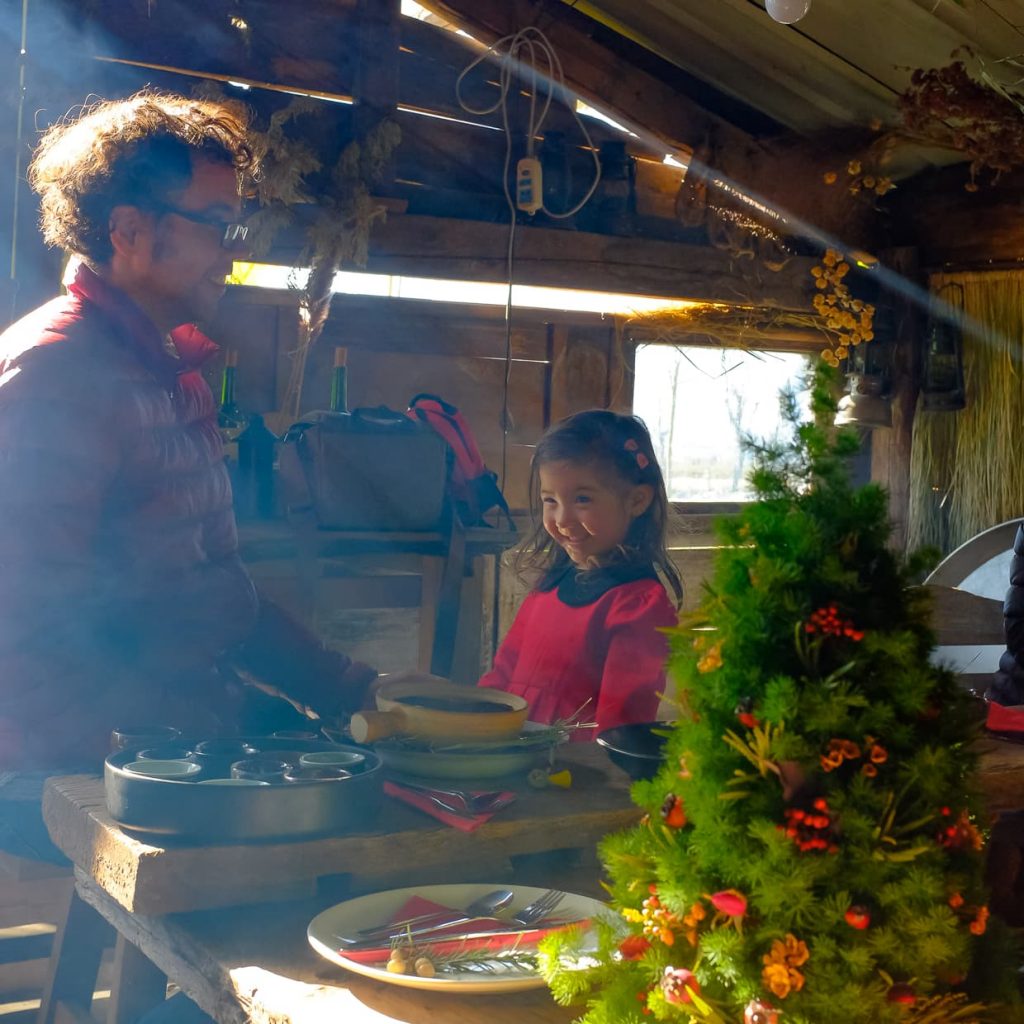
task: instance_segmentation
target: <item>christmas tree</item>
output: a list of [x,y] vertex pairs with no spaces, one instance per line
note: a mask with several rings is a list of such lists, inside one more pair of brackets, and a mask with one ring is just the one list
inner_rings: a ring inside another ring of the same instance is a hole
[[589,968],[568,968],[573,936],[553,935],[542,944],[545,972],[555,997],[562,1003],[587,1002],[587,1024],[627,1024],[652,1020],[722,1024],[916,1024],[1019,1019],[1013,1006],[1015,977],[1003,937],[993,934],[982,880],[986,820],[972,780],[976,714],[950,672],[932,665],[927,596],[910,585],[920,567],[890,551],[886,495],[878,486],[852,487],[847,462],[860,443],[855,430],[836,430],[833,371],[819,365],[811,380],[812,422],[803,422],[795,394],[782,396],[792,437],[751,446],[756,502],[719,524],[723,547],[697,613],[685,616],[671,637],[670,674],[678,688],[679,721],[669,729],[666,761],[654,780],[634,784],[633,797],[647,812],[639,827],[605,838],[601,853],[621,928],[601,927],[601,949]]

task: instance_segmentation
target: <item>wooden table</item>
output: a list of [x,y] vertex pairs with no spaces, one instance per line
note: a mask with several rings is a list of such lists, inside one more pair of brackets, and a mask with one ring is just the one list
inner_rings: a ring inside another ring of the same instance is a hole
[[[40,1022],[57,1021],[58,1008],[84,1002],[95,978],[98,920],[91,906],[119,935],[110,1021],[123,1024],[161,996],[168,977],[223,1024],[252,1020],[277,1024],[309,1024],[329,1020],[365,1024],[451,1020],[471,1022],[570,1021],[574,1013],[554,1006],[546,990],[491,999],[443,999],[352,976],[319,959],[305,943],[304,926],[320,910],[349,895],[401,885],[457,880],[559,884],[597,896],[594,848],[601,836],[634,823],[641,813],[628,799],[628,778],[593,744],[565,746],[559,760],[573,772],[573,788],[523,792],[521,800],[472,833],[463,833],[389,799],[379,820],[364,833],[299,842],[207,847],[153,845],[127,835],[105,813],[101,780],[91,776],[57,777],[48,782],[42,810],[53,840],[75,862],[77,894],[64,934],[60,936]],[[552,868],[521,863],[518,876],[509,866],[510,857],[560,850],[586,850],[591,860],[571,879],[544,874]]]
[[150,1001],[161,993],[165,975],[220,1024],[456,1024],[569,1024],[581,1010],[556,1006],[546,988],[491,996],[458,996],[400,988],[355,975],[319,957],[308,944],[305,933],[309,921],[328,904],[315,901],[277,906],[243,907],[162,917],[129,914],[80,871],[77,880],[80,897],[98,912],[159,971]]
[[993,815],[1008,812],[1024,811],[1024,744],[985,736],[978,741],[979,760],[979,782],[986,805]]

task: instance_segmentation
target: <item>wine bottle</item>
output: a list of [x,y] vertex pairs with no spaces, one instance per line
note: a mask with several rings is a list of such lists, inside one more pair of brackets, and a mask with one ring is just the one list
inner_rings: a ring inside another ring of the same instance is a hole
[[238,458],[237,487],[235,495],[236,512],[240,518],[272,518],[274,511],[274,468],[276,437],[265,425],[262,415],[254,413],[249,419],[248,426],[237,438]]
[[336,347],[334,354],[334,364],[330,402],[330,410],[334,412],[348,413],[347,372],[347,349],[343,347]]
[[236,382],[238,358],[238,353],[234,350],[227,350],[225,356],[225,363],[222,380],[220,406],[218,417],[218,424],[222,431],[228,431],[232,430],[239,431],[244,428],[246,419],[236,402]]
[[246,426],[246,418],[236,402],[236,382],[238,355],[237,350],[226,350],[221,389],[221,402],[218,414],[218,425],[222,439],[225,457],[231,465],[237,464],[238,456],[237,439]]

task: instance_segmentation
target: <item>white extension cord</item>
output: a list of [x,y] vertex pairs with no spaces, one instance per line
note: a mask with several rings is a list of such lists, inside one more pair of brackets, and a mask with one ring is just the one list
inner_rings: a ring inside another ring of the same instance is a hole
[[[535,27],[528,27],[497,41],[483,52],[461,72],[456,82],[456,95],[463,110],[479,116],[501,110],[506,140],[503,188],[512,213],[517,209],[532,215],[541,210],[550,217],[560,219],[574,216],[592,197],[600,181],[601,171],[598,153],[574,105],[571,110],[594,161],[594,179],[582,198],[567,211],[552,211],[544,205],[542,166],[535,154],[536,140],[540,136],[556,90],[563,94],[566,90],[560,59],[544,33]],[[508,98],[517,72],[522,74],[529,92],[530,107],[526,135],[526,154],[517,163],[515,196],[510,190],[509,175],[513,143],[508,111]],[[491,56],[500,60],[499,97],[493,105],[474,109],[462,96],[462,84],[467,75]],[[545,92],[543,102],[538,105],[538,93]]]

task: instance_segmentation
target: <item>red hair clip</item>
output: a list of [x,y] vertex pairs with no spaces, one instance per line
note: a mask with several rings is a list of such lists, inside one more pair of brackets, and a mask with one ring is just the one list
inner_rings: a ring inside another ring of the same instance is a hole
[[638,466],[641,470],[646,469],[649,464],[649,459],[639,450],[640,446],[637,440],[633,438],[630,438],[625,441],[623,448],[627,451],[635,454],[635,458]]

